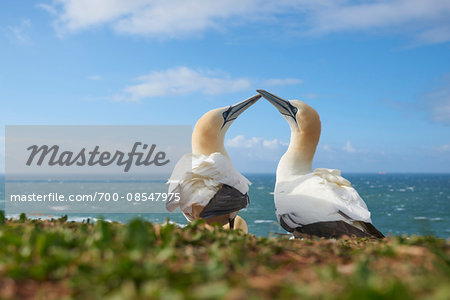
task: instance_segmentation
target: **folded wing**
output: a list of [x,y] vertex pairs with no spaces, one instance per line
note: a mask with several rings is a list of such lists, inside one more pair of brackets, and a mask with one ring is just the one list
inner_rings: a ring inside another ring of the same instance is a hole
[[296,228],[320,222],[329,222],[342,221],[354,226],[363,231],[365,231],[364,223],[371,224],[370,213],[365,203],[354,188],[351,185],[349,181],[342,177],[339,170],[325,169],[317,169],[312,173],[300,176],[288,182],[283,182],[277,183],[275,194],[275,202],[277,210],[277,215],[282,225],[287,231],[292,231]]
[[[180,193],[180,201],[171,200],[166,204],[166,208],[170,211],[174,211],[178,206],[188,219],[193,219],[192,212],[193,207],[205,207],[215,196],[215,201],[219,201],[222,206],[216,207],[217,211],[214,210],[212,205],[209,206],[209,213],[217,214],[222,209],[228,205],[228,209],[242,207],[249,188],[250,182],[234,168],[230,158],[220,153],[214,153],[208,156],[193,154],[187,154],[182,157],[175,167],[173,172],[168,182],[170,193]],[[224,203],[224,201],[236,201],[233,203]],[[223,189],[224,185],[231,187]]]

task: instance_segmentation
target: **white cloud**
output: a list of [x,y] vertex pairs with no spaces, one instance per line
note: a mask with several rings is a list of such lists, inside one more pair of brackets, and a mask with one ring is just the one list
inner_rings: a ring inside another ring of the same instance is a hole
[[[189,1],[177,0],[58,0],[53,7],[60,12],[54,24],[60,33],[73,32],[105,24],[111,26],[117,33],[133,34],[147,36],[168,38],[183,37],[201,32],[210,28],[219,28],[226,20],[228,24],[232,18],[250,18],[252,10],[257,16],[257,12],[265,10],[264,6],[258,6],[265,1],[257,0],[218,0],[214,1],[204,0],[193,0]],[[268,5],[269,9],[274,5]]]
[[407,23],[413,21],[428,20],[445,15],[445,11],[450,8],[448,1],[436,0],[427,0],[426,2],[421,0],[383,0],[379,1],[362,1],[358,2],[346,1],[340,1],[333,4],[322,5],[321,10],[316,12],[314,19],[314,30],[324,32],[329,32],[347,30],[358,30],[370,28],[378,28]]
[[315,93],[305,93],[307,94],[303,94],[302,93],[301,98],[312,100],[310,99],[315,99],[320,97],[320,95]]
[[356,150],[353,145],[352,145],[350,141],[347,141],[345,145],[342,149],[343,150],[350,153],[355,153],[356,151]]
[[277,139],[272,139],[274,140],[263,140],[263,146],[267,148],[271,149],[288,148],[286,147],[290,144],[283,142],[282,142]]
[[418,34],[417,39],[420,42],[427,44],[433,44],[442,43],[446,42],[450,40],[450,25],[445,26],[447,27],[438,27],[429,29],[422,32]]
[[43,10],[52,15],[56,15],[58,14],[58,10],[57,12],[56,8],[51,5],[44,3],[39,3],[35,6]]
[[280,141],[278,139],[268,140],[258,137],[247,138],[243,135],[239,135],[231,139],[227,139],[226,142],[226,146],[228,147],[239,148],[253,148],[257,147],[261,148],[272,149],[284,148],[288,146],[288,144]]
[[97,81],[102,80],[103,80],[103,77],[99,75],[91,75],[87,77],[89,80]]
[[225,147],[231,158],[235,167],[239,170],[245,172],[268,172],[272,173],[276,171],[277,166],[280,159],[287,149],[287,144],[275,139],[269,140],[258,137],[247,137],[243,135],[240,135],[230,138],[225,141]]
[[434,123],[439,123],[445,125],[450,125],[450,72],[440,79],[440,84],[435,86],[427,93],[420,95],[416,101],[400,101],[388,99],[383,99],[382,101],[391,107],[403,112],[401,113],[425,114],[428,120]]
[[433,91],[424,95],[421,100],[419,107],[419,109],[424,109],[428,114],[429,119],[433,122],[443,124],[450,125],[450,74],[447,74],[442,80],[440,85],[436,86]]
[[28,19],[23,19],[19,24],[19,25],[12,26],[8,26],[7,29],[7,34],[10,40],[15,43],[24,45],[26,44],[30,44],[32,41],[30,36],[28,32],[30,27],[31,27],[31,21]]
[[325,151],[330,152],[328,151],[332,151],[332,150],[331,146],[326,144],[327,145],[322,145],[321,148]]
[[255,137],[247,138],[243,135],[239,135],[237,136],[226,140],[225,144],[227,149],[233,157],[233,154],[238,155],[241,159],[245,158],[254,161],[256,160],[278,162],[278,161],[286,150],[287,150],[288,144],[277,139],[267,140],[260,137]]
[[227,147],[240,148],[250,148],[254,147],[258,145],[262,145],[262,138],[254,137],[248,139],[243,135],[239,135],[231,139],[226,140],[226,145]]
[[286,78],[284,79],[269,79],[265,81],[265,84],[268,85],[298,85],[303,83],[303,80],[294,78]]
[[348,0],[332,1],[303,0],[291,1],[237,0],[193,0],[187,1],[179,0],[57,0],[53,5],[39,3],[39,6],[53,14],[57,12],[55,26],[59,33],[69,33],[104,25],[110,26],[115,32],[161,38],[183,38],[201,33],[211,29],[220,31],[228,27],[244,25],[250,22],[258,22],[270,26],[286,26],[291,32],[293,28],[299,32],[317,35],[339,32],[377,31],[387,34],[403,34],[411,36],[417,41],[423,43],[438,43],[450,41],[450,2],[446,0],[389,0],[355,1]]
[[425,43],[445,42],[450,40],[450,34],[449,30],[450,22],[450,2],[447,0],[394,0],[360,1],[357,2],[345,0],[331,3],[322,3],[312,6],[308,21],[310,26],[309,33],[316,34],[349,31],[386,30],[387,33],[405,33],[409,35],[413,35],[418,41]]
[[440,94],[438,95],[434,95],[434,97],[436,97],[432,103],[431,102],[432,108],[432,112],[431,110],[433,121],[437,122],[442,123],[450,124],[450,98],[448,94],[444,95]]
[[179,95],[189,94],[195,92],[200,92],[206,94],[215,94],[230,93],[248,89],[250,86],[250,80],[243,78],[234,79],[227,75],[216,72],[201,70],[194,70],[183,66],[161,71],[153,71],[136,79],[141,83],[127,87],[123,90],[124,94],[112,96],[113,100],[121,101],[125,100],[134,101],[140,101],[141,99],[160,96]]
[[435,149],[439,152],[450,152],[450,144],[445,144],[443,145],[438,147]]

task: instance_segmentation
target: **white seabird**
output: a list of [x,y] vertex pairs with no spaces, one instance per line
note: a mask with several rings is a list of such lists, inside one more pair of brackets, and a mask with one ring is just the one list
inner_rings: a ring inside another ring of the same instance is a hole
[[294,100],[285,100],[264,90],[257,90],[260,94],[275,106],[287,121],[291,129],[291,139],[288,149],[279,162],[277,169],[274,196],[277,217],[282,227],[296,236],[311,235],[330,238],[346,235],[355,235],[359,237],[371,237],[384,238],[383,234],[372,225],[370,214],[366,204],[348,180],[342,177],[339,170],[329,169],[316,169],[312,172],[312,162],[321,133],[321,123],[318,113],[310,106],[302,101]]
[[229,223],[229,228],[234,228],[234,225],[246,232],[247,228],[245,221],[239,216],[235,225],[234,222],[239,210],[248,206],[249,200],[248,193],[250,182],[234,168],[233,164],[224,146],[224,137],[229,127],[238,116],[257,101],[262,96],[256,95],[231,106],[215,109],[205,113],[197,122],[192,133],[192,153],[184,155],[176,165],[169,180],[169,193],[179,193],[180,197],[179,202],[173,198],[167,202],[166,207],[170,212],[179,207],[188,221],[204,218],[208,223],[216,222],[223,224]]

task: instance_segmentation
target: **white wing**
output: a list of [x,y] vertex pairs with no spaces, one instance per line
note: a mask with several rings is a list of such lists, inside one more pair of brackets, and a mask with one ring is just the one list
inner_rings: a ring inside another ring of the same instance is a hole
[[214,153],[208,156],[193,154],[187,154],[182,157],[175,167],[173,172],[168,182],[170,193],[180,193],[180,201],[170,201],[167,205],[167,210],[172,211],[179,207],[184,213],[189,215],[192,211],[192,205],[195,204],[202,206],[206,206],[211,198],[215,195],[222,184],[227,184],[237,189],[243,194],[248,193],[250,182],[235,169],[230,158],[219,153]]
[[300,176],[291,181],[277,183],[275,190],[275,202],[278,219],[282,216],[287,225],[292,228],[313,223],[327,221],[344,221],[349,223],[355,225],[352,221],[361,221],[371,223],[370,214],[365,203],[354,188],[351,186],[350,182],[341,176],[339,170],[323,169],[317,169],[312,173]]

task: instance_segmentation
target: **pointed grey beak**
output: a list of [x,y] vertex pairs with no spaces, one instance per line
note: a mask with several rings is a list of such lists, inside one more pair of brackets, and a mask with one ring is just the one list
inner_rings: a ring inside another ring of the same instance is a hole
[[286,100],[268,92],[264,90],[257,90],[258,94],[259,93],[273,105],[274,105],[282,115],[289,116],[293,118],[295,122],[296,120],[296,114],[298,110],[295,106],[291,105],[289,101]]
[[233,105],[228,108],[223,114],[224,123],[223,123],[222,127],[224,127],[227,122],[229,122],[233,121],[243,112],[261,98],[261,95],[256,95]]

